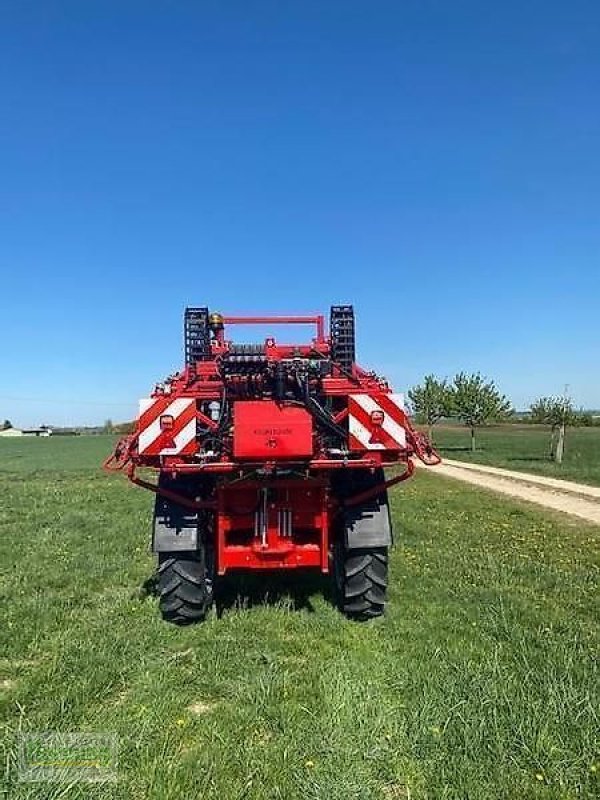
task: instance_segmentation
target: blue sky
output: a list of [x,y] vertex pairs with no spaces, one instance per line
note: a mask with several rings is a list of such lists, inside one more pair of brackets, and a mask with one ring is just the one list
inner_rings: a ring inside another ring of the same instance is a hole
[[595,0],[483,3],[478,0],[324,0],[176,2],[5,0],[0,10],[0,206],[1,338],[0,416],[19,424],[67,424],[130,419],[138,397],[181,363],[181,316],[184,305],[204,305],[231,313],[316,312],[338,302],[353,302],[357,310],[360,362],[385,374],[403,391],[429,371],[448,376],[459,370],[479,370],[494,378],[519,408],[538,395],[561,392],[566,382],[577,405],[600,407],[600,4]]

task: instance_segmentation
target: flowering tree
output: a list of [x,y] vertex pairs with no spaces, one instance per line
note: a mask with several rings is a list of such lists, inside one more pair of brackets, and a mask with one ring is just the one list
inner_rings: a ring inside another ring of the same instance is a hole
[[500,420],[506,418],[511,412],[511,405],[508,399],[499,391],[494,382],[483,377],[480,373],[468,374],[461,372],[455,376],[452,393],[454,412],[471,430],[471,450],[475,452],[476,446],[475,440],[476,428],[492,420]]
[[533,422],[550,425],[551,430],[550,447],[550,457],[557,463],[562,463],[564,453],[566,432],[567,426],[574,423],[577,415],[573,408],[571,400],[566,396],[561,397],[548,396],[537,399],[530,407]]
[[427,425],[429,438],[431,439],[432,427],[442,418],[452,414],[452,391],[446,379],[441,380],[432,375],[426,375],[422,384],[416,386],[409,390],[408,395],[411,404],[414,411],[422,420]]

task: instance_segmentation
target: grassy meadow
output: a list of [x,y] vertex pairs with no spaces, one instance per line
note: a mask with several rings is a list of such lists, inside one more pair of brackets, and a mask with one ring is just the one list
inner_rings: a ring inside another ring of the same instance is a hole
[[510,424],[485,426],[478,430],[476,436],[477,450],[473,454],[470,449],[470,430],[464,426],[440,424],[433,427],[433,440],[444,457],[533,473],[596,485],[600,485],[600,426],[572,428],[567,429],[564,459],[560,466],[549,459],[550,430],[547,426],[523,424]]
[[[147,585],[154,568],[148,549],[151,496],[118,476],[104,476],[97,466],[112,444],[109,437],[0,441],[0,713],[3,754],[1,787],[9,798],[119,798],[135,800],[179,800],[183,798],[375,800],[540,798],[593,798],[599,795],[598,720],[598,528],[507,500],[431,474],[421,474],[392,492],[396,530],[389,611],[385,618],[363,626],[340,617],[320,576],[292,576],[287,584],[266,577],[227,581],[219,610],[203,625],[178,629],[162,623]],[[119,739],[119,781],[104,785],[19,782],[15,764],[20,732],[57,731],[114,733]]]

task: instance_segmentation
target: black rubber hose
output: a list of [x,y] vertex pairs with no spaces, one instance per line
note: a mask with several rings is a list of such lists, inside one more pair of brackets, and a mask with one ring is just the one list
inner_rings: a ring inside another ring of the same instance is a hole
[[303,385],[299,377],[296,376],[303,395],[303,401],[307,409],[315,419],[327,428],[331,432],[342,439],[346,439],[346,431],[334,421],[324,408],[323,409],[316,399],[310,396],[308,382],[308,378]]

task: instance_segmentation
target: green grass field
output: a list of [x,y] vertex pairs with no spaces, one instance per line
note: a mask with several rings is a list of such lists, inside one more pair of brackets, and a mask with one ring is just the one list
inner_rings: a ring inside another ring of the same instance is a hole
[[[0,441],[1,658],[0,699],[7,798],[119,798],[169,800],[188,798],[396,800],[403,798],[589,798],[598,797],[598,565],[598,528],[510,502],[428,473],[392,492],[397,541],[393,551],[390,606],[386,618],[364,626],[344,620],[330,604],[326,585],[318,578],[292,578],[287,592],[267,578],[228,584],[222,611],[203,625],[178,630],[160,621],[154,598],[142,588],[154,569],[147,547],[151,497],[117,476],[103,476],[97,465],[110,446],[109,438]],[[119,783],[109,786],[18,783],[15,764],[19,733],[52,730],[115,733],[119,740]]]
[[587,428],[571,428],[567,429],[565,455],[562,465],[555,464],[548,457],[550,433],[547,426],[506,424],[481,428],[477,433],[477,449],[475,453],[470,452],[470,431],[463,426],[436,425],[433,430],[433,438],[442,455],[454,459],[492,465],[509,469],[524,471],[596,485],[600,485],[600,426]]

